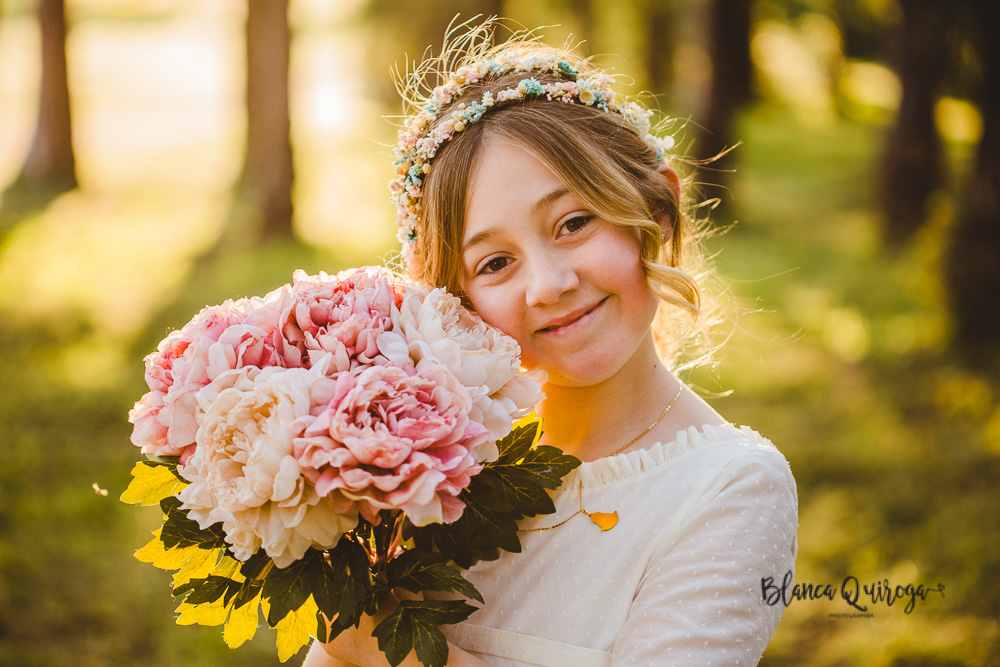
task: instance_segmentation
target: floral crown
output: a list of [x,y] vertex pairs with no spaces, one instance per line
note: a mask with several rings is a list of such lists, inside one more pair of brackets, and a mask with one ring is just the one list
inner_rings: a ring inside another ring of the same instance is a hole
[[[531,44],[523,48],[502,50],[460,67],[448,76],[445,83],[434,88],[427,98],[418,103],[419,111],[407,118],[398,134],[398,141],[394,149],[396,172],[389,184],[392,201],[397,205],[397,237],[400,241],[403,260],[411,265],[416,243],[423,179],[431,170],[431,161],[445,143],[481,118],[491,107],[504,102],[537,97],[569,103],[577,103],[620,114],[662,161],[666,152],[675,146],[673,137],[652,135],[650,118],[653,112],[634,101],[620,101],[613,87],[614,77],[599,71],[581,72],[581,63],[570,63],[566,53],[541,50]],[[494,93],[486,90],[479,100],[460,104],[436,126],[442,110],[469,87],[490,75],[498,76],[510,72],[523,72],[527,75],[514,86]],[[559,80],[543,84],[535,78],[534,73],[547,73]]]

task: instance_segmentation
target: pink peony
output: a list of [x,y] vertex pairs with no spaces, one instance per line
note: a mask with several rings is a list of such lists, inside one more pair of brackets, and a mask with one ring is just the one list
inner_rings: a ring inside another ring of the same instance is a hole
[[337,492],[356,500],[363,517],[376,523],[379,509],[403,510],[415,525],[457,521],[465,505],[456,498],[482,468],[477,462],[477,450],[487,442],[487,428],[469,418],[473,403],[468,391],[445,366],[428,364],[419,371],[394,365],[373,366],[339,375],[334,399],[295,442],[295,455],[302,471],[314,484],[319,496]]
[[261,547],[282,568],[301,558],[309,547],[331,548],[343,534],[356,526],[357,514],[354,503],[337,492],[320,495],[302,474],[293,453],[293,442],[315,418],[311,413],[326,407],[334,393],[337,382],[325,376],[330,357],[325,357],[313,369],[269,367],[261,370],[252,366],[221,376],[199,392],[198,449],[178,471],[192,483],[178,494],[189,514],[203,529],[221,521],[226,538],[238,560],[245,560]]
[[[424,295],[408,295],[401,304],[397,329],[380,335],[378,342],[381,350],[390,361],[402,365],[412,363],[418,370],[428,363],[445,365],[470,392],[473,400],[472,419],[483,424],[487,429],[492,443],[510,433],[514,419],[526,416],[543,397],[541,386],[545,381],[545,373],[520,371],[520,348],[515,340],[498,329],[489,325],[476,314],[463,307],[460,300],[443,289],[435,289]],[[481,450],[482,460],[495,459],[498,453],[494,445]]]
[[197,391],[225,374],[247,367],[287,366],[290,361],[281,356],[282,347],[279,338],[279,317],[291,299],[290,289],[286,286],[262,298],[229,300],[218,306],[205,308],[180,330],[172,333],[159,346],[157,352],[146,357],[146,378],[150,391],[139,400],[128,416],[134,425],[132,440],[144,454],[158,456],[180,456],[183,463],[194,452],[198,410]]
[[283,315],[283,337],[287,344],[289,356],[297,355],[303,365],[308,366],[311,355],[330,353],[335,357],[332,371],[340,371],[375,362],[381,357],[376,342],[379,334],[393,328],[405,290],[388,270],[375,267],[346,270],[333,278],[322,272],[317,276],[309,276],[300,270],[295,271],[292,289],[293,301]]
[[138,401],[128,416],[134,427],[132,441],[144,454],[159,456],[181,456],[186,459],[193,451],[197,425],[195,419],[197,408],[196,392],[210,381],[208,373],[208,350],[229,326],[245,321],[249,303],[246,299],[235,302],[229,300],[218,306],[206,307],[180,330],[173,332],[161,342],[156,351],[145,358],[147,384],[151,390]]

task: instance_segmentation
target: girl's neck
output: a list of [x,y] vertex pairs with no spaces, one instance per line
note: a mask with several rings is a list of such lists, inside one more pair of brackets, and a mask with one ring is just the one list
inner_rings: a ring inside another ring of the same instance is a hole
[[[547,397],[539,406],[538,413],[543,419],[543,444],[551,444],[585,461],[594,460],[611,454],[639,435],[656,420],[672,397],[678,393],[679,381],[662,365],[649,340],[649,349],[644,353],[638,352],[613,376],[598,384],[578,387],[548,383],[544,388]],[[654,431],[633,444],[641,447],[648,438],[656,435]]]

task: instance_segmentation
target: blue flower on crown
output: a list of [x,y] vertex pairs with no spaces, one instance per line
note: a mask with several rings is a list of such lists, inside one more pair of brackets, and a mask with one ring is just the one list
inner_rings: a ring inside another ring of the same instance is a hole
[[522,80],[518,85],[524,85],[526,90],[526,94],[542,95],[545,92],[543,87],[539,81],[533,77]]
[[579,70],[567,61],[565,60],[560,60],[556,62],[557,73],[560,74],[575,77],[579,74]]
[[477,101],[473,101],[470,105],[466,114],[465,115],[468,123],[472,123],[478,121],[489,107]]

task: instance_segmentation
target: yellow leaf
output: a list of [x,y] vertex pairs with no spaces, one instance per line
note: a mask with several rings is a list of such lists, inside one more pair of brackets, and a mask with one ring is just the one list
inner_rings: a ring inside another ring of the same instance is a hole
[[246,579],[238,570],[244,563],[237,560],[226,554],[222,556],[218,563],[211,569],[210,574],[223,577],[229,578],[237,582],[242,582]]
[[173,576],[173,585],[175,588],[193,579],[200,578],[204,578],[211,574],[216,565],[220,549],[201,549],[196,546],[187,548],[195,552],[190,554],[189,558],[180,570]]
[[277,636],[276,642],[280,661],[284,663],[310,641],[312,634],[316,629],[316,616],[318,608],[311,594],[302,606],[286,615],[276,626]]
[[121,501],[129,504],[154,505],[184,488],[187,484],[179,480],[165,465],[152,465],[139,461],[132,470],[133,479],[120,497]]
[[225,625],[223,635],[228,646],[233,649],[252,639],[256,632],[259,620],[258,609],[260,601],[260,593],[253,600],[239,608],[235,608],[235,600],[232,604],[233,608]]
[[588,514],[591,520],[601,528],[602,532],[610,530],[617,525],[619,518],[616,511],[612,513],[594,512]]
[[140,549],[136,551],[134,555],[137,560],[151,564],[161,569],[170,570],[182,568],[197,551],[205,551],[193,546],[181,548],[166,549],[159,537],[161,531],[157,530],[154,534],[154,539]]
[[226,621],[228,610],[224,605],[221,598],[215,602],[194,605],[183,601],[176,610],[179,614],[176,620],[177,625],[191,625],[195,624],[209,626],[215,626],[222,625]]

